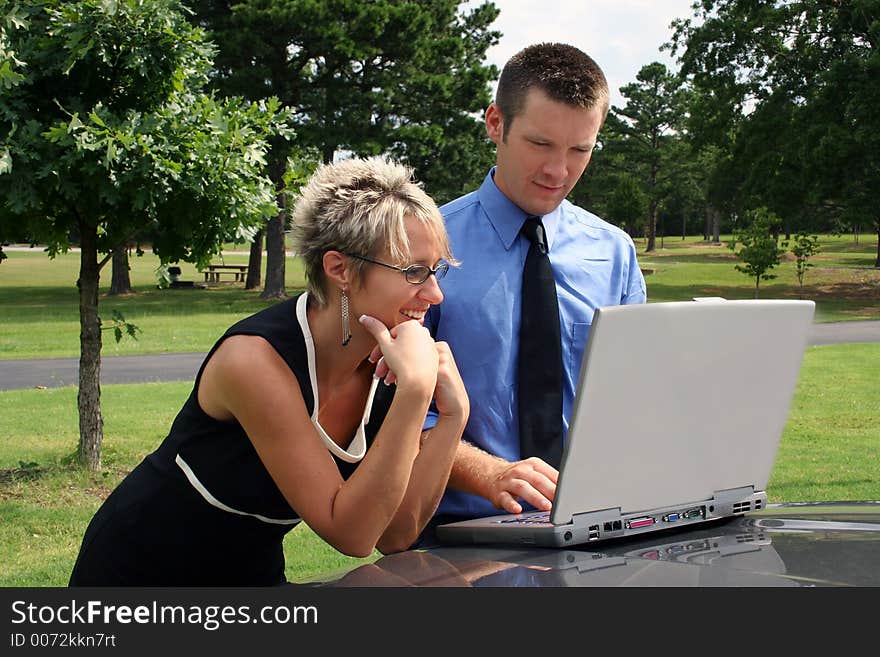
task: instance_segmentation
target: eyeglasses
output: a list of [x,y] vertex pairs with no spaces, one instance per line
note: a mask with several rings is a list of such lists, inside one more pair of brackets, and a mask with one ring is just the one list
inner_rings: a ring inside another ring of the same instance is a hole
[[413,264],[403,268],[356,254],[350,253],[345,253],[345,255],[402,272],[409,283],[418,285],[424,283],[432,273],[438,281],[442,279],[447,273],[449,266],[445,261],[441,261],[433,268],[427,266],[422,264]]

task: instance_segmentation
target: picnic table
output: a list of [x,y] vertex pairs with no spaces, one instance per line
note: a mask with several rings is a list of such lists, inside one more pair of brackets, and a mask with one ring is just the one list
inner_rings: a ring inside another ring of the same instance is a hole
[[247,265],[227,264],[209,264],[207,269],[203,271],[205,282],[220,282],[222,274],[230,274],[234,276],[234,282],[244,282],[246,278],[248,267]]

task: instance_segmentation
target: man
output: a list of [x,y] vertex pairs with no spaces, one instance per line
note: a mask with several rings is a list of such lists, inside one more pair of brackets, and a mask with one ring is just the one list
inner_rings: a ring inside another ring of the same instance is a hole
[[[514,55],[501,72],[495,101],[485,112],[486,133],[496,145],[496,164],[479,189],[441,207],[455,255],[462,264],[443,280],[444,303],[432,308],[425,322],[437,339],[449,342],[471,401],[471,416],[455,458],[449,485],[432,524],[496,514],[499,508],[517,514],[527,506],[549,511],[554,496],[559,467],[521,449],[519,409],[532,413],[535,398],[522,399],[520,372],[542,371],[547,365],[542,356],[519,359],[524,269],[531,246],[530,238],[520,232],[529,216],[541,221],[556,293],[558,316],[536,318],[555,331],[552,322],[559,322],[559,338],[548,338],[561,345],[561,399],[554,414],[564,436],[568,427],[581,361],[594,310],[602,306],[646,302],[646,290],[633,243],[625,232],[565,200],[587,166],[609,107],[608,83],[593,59],[574,47],[562,44],[537,44]],[[431,428],[434,418],[429,414],[425,427]]]

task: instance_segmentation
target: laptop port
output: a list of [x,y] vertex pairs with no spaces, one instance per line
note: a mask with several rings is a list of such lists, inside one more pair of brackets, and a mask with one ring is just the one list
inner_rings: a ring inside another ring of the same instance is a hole
[[681,519],[681,517],[679,513],[672,513],[665,515],[663,518],[664,522],[676,522]]
[[629,520],[626,523],[627,528],[631,529],[635,529],[648,526],[655,524],[656,521],[654,517],[646,516],[648,517],[641,517]]
[[704,517],[704,507],[695,507],[682,512],[681,518],[686,520],[695,518]]

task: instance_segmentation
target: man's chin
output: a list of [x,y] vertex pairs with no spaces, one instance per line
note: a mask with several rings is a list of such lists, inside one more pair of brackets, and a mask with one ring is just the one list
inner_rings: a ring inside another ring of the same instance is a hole
[[552,202],[547,201],[540,203],[533,203],[530,208],[524,208],[529,215],[542,217],[553,212],[561,203],[564,197],[556,201]]

